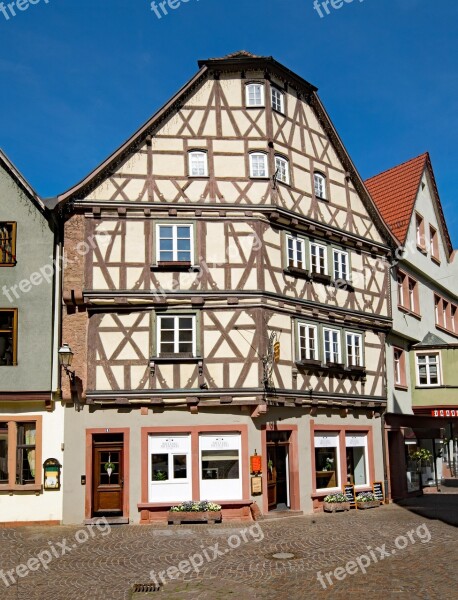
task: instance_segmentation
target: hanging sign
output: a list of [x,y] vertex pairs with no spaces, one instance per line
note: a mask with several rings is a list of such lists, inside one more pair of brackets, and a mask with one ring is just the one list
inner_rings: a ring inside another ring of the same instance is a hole
[[61,466],[58,460],[50,458],[46,460],[43,464],[44,474],[44,478],[43,478],[45,490],[60,490],[60,486]]
[[256,454],[250,457],[250,472],[253,473],[261,473],[262,471],[262,456]]
[[251,477],[251,494],[254,495],[261,495],[262,493],[262,477],[260,476],[253,476],[255,477]]

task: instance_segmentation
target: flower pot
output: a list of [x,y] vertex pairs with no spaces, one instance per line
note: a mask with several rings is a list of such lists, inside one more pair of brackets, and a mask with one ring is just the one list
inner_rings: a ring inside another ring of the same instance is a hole
[[323,510],[326,512],[330,512],[335,513],[333,512],[349,511],[351,507],[351,506],[350,502],[324,502],[323,505]]
[[167,517],[167,521],[176,524],[195,522],[215,523],[222,520],[222,511],[211,511],[201,512],[193,511],[189,512],[169,511]]
[[356,502],[356,505],[358,510],[362,510],[371,508],[375,508],[380,506],[380,502],[377,500],[373,501],[365,502]]

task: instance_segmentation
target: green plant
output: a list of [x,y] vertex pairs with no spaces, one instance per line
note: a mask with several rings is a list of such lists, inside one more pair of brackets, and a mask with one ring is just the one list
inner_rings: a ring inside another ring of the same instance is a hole
[[106,462],[104,466],[105,471],[108,472],[110,468],[111,472],[112,472],[115,470],[115,466],[114,463],[110,462]]
[[215,503],[206,501],[190,501],[184,502],[177,506],[170,507],[170,512],[217,512],[221,510],[221,506]]
[[167,480],[167,476],[165,472],[160,471],[156,471],[153,476],[154,480],[157,481],[163,481]]
[[362,492],[357,495],[356,500],[358,502],[364,503],[369,502],[377,501],[377,497],[371,492]]
[[345,494],[341,493],[335,493],[328,495],[324,498],[324,502],[329,503],[341,503],[348,502],[348,499]]

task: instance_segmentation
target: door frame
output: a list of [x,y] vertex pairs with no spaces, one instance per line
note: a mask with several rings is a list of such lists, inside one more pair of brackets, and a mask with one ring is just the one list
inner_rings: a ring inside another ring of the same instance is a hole
[[268,431],[290,431],[290,440],[288,453],[289,473],[288,480],[289,478],[290,510],[300,510],[299,472],[298,453],[298,425],[270,424],[268,423],[261,426],[261,442],[263,451],[262,456],[263,481],[262,485],[263,493],[262,505],[264,515],[269,512],[268,507],[267,456],[267,435]]
[[98,428],[96,429],[86,429],[86,482],[85,505],[85,519],[92,519],[93,499],[93,436],[97,434],[123,434],[123,467],[124,475],[123,502],[122,518],[129,518],[129,496],[130,486],[129,482],[130,476],[129,470],[130,440],[130,428]]

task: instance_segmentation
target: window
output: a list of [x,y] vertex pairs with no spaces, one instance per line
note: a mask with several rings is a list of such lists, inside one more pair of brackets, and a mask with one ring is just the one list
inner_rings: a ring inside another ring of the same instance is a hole
[[398,271],[397,276],[398,300],[398,306],[409,312],[419,315],[420,311],[418,289],[418,284],[416,280],[401,271]]
[[36,417],[32,420],[24,417],[3,417],[4,421],[0,422],[0,489],[17,490],[41,490],[41,441],[42,437],[41,422],[41,417]]
[[242,498],[241,440],[241,434],[206,435],[202,434],[199,439],[200,447],[200,497],[210,500],[233,500]]
[[426,247],[425,238],[425,234],[424,219],[420,214],[416,213],[416,239],[417,245],[420,249],[424,251]]
[[422,386],[436,386],[440,385],[440,374],[439,353],[433,354],[417,354],[416,358],[417,362],[417,385]]
[[347,281],[349,278],[349,256],[347,252],[338,250],[333,250],[334,276],[334,280],[338,280]]
[[208,177],[208,168],[207,153],[203,151],[190,151],[188,157],[189,155],[189,175],[192,177]]
[[430,246],[431,258],[437,262],[440,262],[438,235],[437,230],[431,226],[430,225],[429,231],[430,229]]
[[167,357],[175,355],[185,355],[190,357],[195,356],[196,352],[195,345],[195,316],[191,315],[184,315],[182,316],[158,316],[158,352],[159,356]]
[[300,323],[298,326],[299,352],[299,361],[309,360],[318,361],[318,331],[317,327],[318,326]]
[[17,309],[12,310],[0,309],[0,366],[17,366]]
[[363,357],[362,338],[362,334],[350,333],[346,333],[347,364],[350,367],[363,367]]
[[320,173],[316,172],[314,174],[314,186],[315,196],[318,198],[322,199],[326,199],[326,179],[324,175]]
[[353,433],[346,433],[346,452],[347,474],[347,481],[356,487],[369,485],[368,470],[369,472],[368,462],[367,434]]
[[338,489],[340,485],[340,479],[339,475],[340,467],[339,442],[339,433],[316,432],[314,437],[315,453],[315,463],[316,491],[323,490]]
[[194,255],[193,225],[179,225],[166,224],[157,226],[157,259],[159,263],[177,262],[191,264]]
[[284,113],[284,94],[277,88],[272,86],[271,90],[272,108],[277,111],[281,113]]
[[0,222],[0,266],[11,266],[16,264],[16,223]]
[[324,357],[326,363],[333,363],[340,364],[342,363],[341,354],[341,339],[339,330],[330,329],[324,328]]
[[246,103],[247,107],[264,107],[264,85],[261,83],[251,83],[246,86]]
[[311,273],[320,274],[327,274],[327,249],[325,246],[310,242]]
[[454,304],[435,294],[434,297],[436,326],[447,331],[449,333],[454,334],[458,334],[458,321],[457,306]]
[[250,177],[255,178],[264,178],[268,177],[267,159],[267,155],[264,153],[250,153]]
[[304,240],[299,238],[287,235],[287,239],[288,261],[288,267],[292,267],[299,268],[305,270],[305,247]]
[[451,330],[454,334],[458,332],[458,313],[457,306],[455,305],[451,305]]
[[149,452],[149,502],[176,502],[186,500],[192,497],[191,460],[191,435],[170,435],[166,436],[150,435],[148,440]]
[[405,355],[405,351],[399,348],[393,348],[394,368],[394,376],[395,386],[404,388],[407,387],[406,374]]
[[290,180],[289,161],[283,157],[279,156],[275,156],[275,162],[276,176],[277,180],[286,184],[290,185]]

